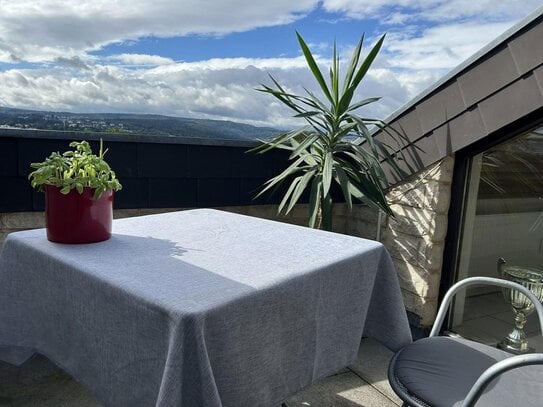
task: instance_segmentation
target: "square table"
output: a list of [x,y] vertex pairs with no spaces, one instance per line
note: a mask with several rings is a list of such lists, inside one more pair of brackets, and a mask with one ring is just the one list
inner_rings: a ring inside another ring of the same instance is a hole
[[395,350],[412,340],[395,271],[387,251],[379,242],[210,209],[209,208],[114,220],[112,239],[100,243],[71,245],[48,242],[44,228],[8,234],[0,256],[0,342],[6,360],[21,351],[42,353],[83,383],[105,406],[273,406],[318,379],[331,374],[355,360],[362,336],[372,337]]

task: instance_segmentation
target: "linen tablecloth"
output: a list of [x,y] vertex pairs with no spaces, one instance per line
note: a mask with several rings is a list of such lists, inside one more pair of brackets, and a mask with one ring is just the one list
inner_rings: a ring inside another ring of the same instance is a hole
[[[0,258],[0,345],[18,346],[12,352],[28,349],[45,355],[80,381],[106,406],[272,406],[316,380],[340,369],[355,360],[362,335],[372,337],[394,350],[409,342],[411,337],[395,271],[387,252],[380,243],[363,239],[214,210],[194,210],[116,220],[111,240],[94,244],[68,245],[48,242],[43,229],[12,233],[7,237]],[[4,347],[6,359],[14,356]]]

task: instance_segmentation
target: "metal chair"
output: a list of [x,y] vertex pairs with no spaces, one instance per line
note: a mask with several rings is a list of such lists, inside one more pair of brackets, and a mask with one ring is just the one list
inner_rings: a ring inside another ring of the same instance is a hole
[[438,336],[452,299],[458,291],[472,285],[491,285],[518,290],[533,302],[538,316],[541,330],[543,334],[543,306],[531,291],[519,284],[501,279],[485,277],[472,277],[461,281],[452,286],[444,298],[429,336],[406,346],[396,353],[391,360],[388,371],[388,378],[393,390],[404,402],[404,406],[423,407],[454,407],[483,406],[543,406],[543,354],[539,353],[516,356],[496,348],[459,337]]

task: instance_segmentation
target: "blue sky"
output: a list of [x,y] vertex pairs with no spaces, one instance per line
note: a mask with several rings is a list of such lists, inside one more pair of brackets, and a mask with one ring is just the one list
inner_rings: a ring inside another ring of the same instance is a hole
[[249,31],[228,33],[221,35],[209,35],[195,34],[170,38],[144,37],[135,42],[113,44],[97,51],[94,55],[101,56],[108,56],[125,53],[134,53],[167,56],[177,61],[193,62],[213,58],[233,58],[238,57],[271,58],[279,56],[295,57],[300,55],[300,49],[294,33],[298,31],[305,37],[307,42],[328,46],[335,40],[340,44],[354,45],[359,39],[362,33],[367,32],[373,35],[385,32],[374,19],[362,22],[356,19],[343,19],[342,13],[327,13],[321,8],[316,8],[294,22],[270,27],[258,27]]
[[79,112],[119,112],[146,113],[240,121],[257,125],[288,126],[295,123],[288,111],[265,95],[254,90],[261,82],[268,83],[267,73],[271,73],[293,92],[303,92],[303,87],[318,91],[312,82],[297,44],[295,30],[299,31],[311,46],[322,68],[327,70],[334,39],[345,62],[361,35],[365,32],[367,48],[386,31],[387,36],[383,49],[361,88],[361,97],[382,96],[381,102],[368,107],[364,115],[383,119],[496,37],[541,6],[541,0],[347,0],[268,0],[100,0],[86,1],[54,0],[0,0],[0,106]]

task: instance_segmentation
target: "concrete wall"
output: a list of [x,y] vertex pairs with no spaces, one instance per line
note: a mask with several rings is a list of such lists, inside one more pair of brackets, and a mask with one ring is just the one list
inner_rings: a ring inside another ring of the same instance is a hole
[[[301,204],[294,207],[292,211],[287,216],[277,215],[277,205],[256,205],[238,206],[216,207],[218,209],[241,214],[286,222],[303,226],[307,226],[308,212],[308,208],[307,204]],[[45,228],[45,217],[44,212],[10,212],[8,213],[0,213],[0,247],[5,239],[6,235],[13,232],[29,229]],[[174,211],[188,209],[190,208],[139,208],[137,209],[114,209],[114,216],[115,219]],[[348,216],[348,210],[345,204],[336,204],[333,209],[333,227],[335,232],[342,233],[346,233],[346,227]]]
[[[447,215],[449,207],[454,161],[453,157],[446,158],[418,173],[392,188],[387,195],[395,217],[383,217],[381,224],[381,240],[390,252],[398,273],[406,307],[410,313],[412,325],[424,327],[430,326],[435,317],[443,263],[443,251],[448,223]],[[347,218],[346,233],[372,239],[376,237],[378,220],[377,211],[358,205],[352,215]]]

